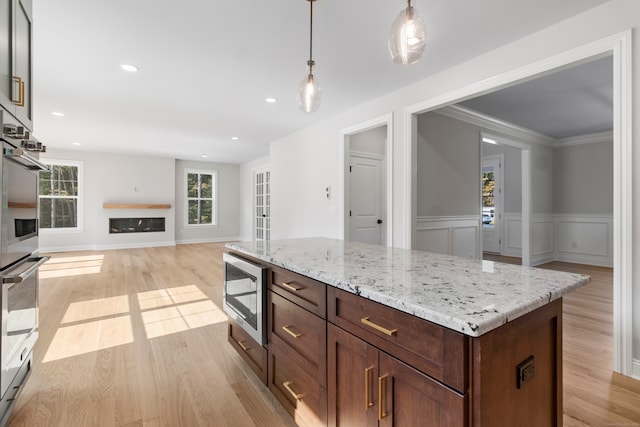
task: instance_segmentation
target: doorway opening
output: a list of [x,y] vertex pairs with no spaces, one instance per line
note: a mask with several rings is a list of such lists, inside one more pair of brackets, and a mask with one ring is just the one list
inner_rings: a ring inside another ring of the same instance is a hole
[[393,245],[392,165],[393,161],[392,140],[392,115],[388,114],[342,130],[342,140],[339,163],[344,166],[340,169],[339,184],[339,191],[342,195],[340,207],[343,213],[339,226],[339,234],[346,240],[388,246]]

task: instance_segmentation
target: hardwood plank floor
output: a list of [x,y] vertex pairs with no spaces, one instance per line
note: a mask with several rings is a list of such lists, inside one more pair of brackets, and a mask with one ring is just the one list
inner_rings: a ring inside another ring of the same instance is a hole
[[[226,317],[221,310],[221,256],[224,244],[200,244],[171,247],[94,252],[59,253],[42,269],[40,285],[40,338],[35,350],[33,371],[17,400],[8,426],[294,426],[293,422],[226,341]],[[592,283],[564,299],[564,425],[572,426],[640,425],[640,382],[612,373],[612,303],[611,270],[570,264],[552,263],[544,268],[569,269],[592,275]]]

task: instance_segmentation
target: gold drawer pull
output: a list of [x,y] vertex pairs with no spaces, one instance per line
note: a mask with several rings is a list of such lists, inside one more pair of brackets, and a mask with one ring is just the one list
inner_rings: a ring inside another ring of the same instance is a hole
[[241,340],[239,341],[232,337],[232,338],[242,349],[242,350],[246,352],[247,351],[251,348],[249,347],[248,347],[243,344],[245,341],[246,340]]
[[282,283],[281,287],[282,286],[294,292],[296,292],[302,289],[303,288],[298,288],[290,284],[285,282],[286,283]]
[[17,101],[12,98],[11,102],[16,105],[19,106],[25,106],[25,83],[22,79],[22,78],[15,76],[12,77],[13,82],[18,84],[19,90],[19,96]]
[[383,327],[369,320],[369,317],[365,317],[361,319],[361,323],[362,323],[372,328],[389,336],[391,336],[397,333],[397,329],[390,329],[392,330]]
[[369,367],[365,369],[365,410],[367,410],[372,407],[374,406],[374,402],[371,400],[370,395],[370,384],[374,367]]
[[304,395],[301,393],[295,393],[295,392],[291,387],[291,383],[292,385],[293,381],[284,381],[282,385],[291,395],[293,397],[297,400],[301,400]]
[[290,335],[295,338],[298,338],[303,335],[295,332],[290,329],[291,325],[285,325],[287,326],[282,326],[282,329]]
[[381,421],[388,416],[388,414],[385,409],[385,402],[386,384],[388,375],[384,375],[383,377],[379,377],[378,380],[379,408],[378,406],[378,420]]

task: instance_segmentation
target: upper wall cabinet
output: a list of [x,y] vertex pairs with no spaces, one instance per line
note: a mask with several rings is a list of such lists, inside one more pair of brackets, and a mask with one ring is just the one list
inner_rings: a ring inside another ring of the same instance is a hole
[[32,0],[0,0],[0,105],[14,116],[29,130],[33,130],[32,115]]

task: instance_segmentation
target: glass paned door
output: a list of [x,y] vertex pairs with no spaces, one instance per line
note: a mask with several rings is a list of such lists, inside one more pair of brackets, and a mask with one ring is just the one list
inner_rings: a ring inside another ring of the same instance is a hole
[[256,240],[270,240],[270,222],[271,218],[270,213],[270,171],[266,170],[255,172],[255,236]]

